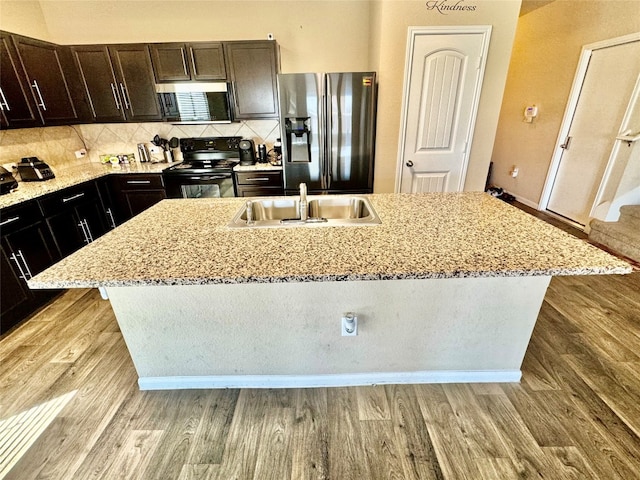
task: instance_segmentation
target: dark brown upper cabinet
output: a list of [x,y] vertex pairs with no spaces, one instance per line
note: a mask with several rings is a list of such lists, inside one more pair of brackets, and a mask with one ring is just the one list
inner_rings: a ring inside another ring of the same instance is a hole
[[85,45],[71,47],[72,56],[80,73],[81,81],[87,95],[93,120],[97,122],[121,122],[126,120],[123,96],[113,68],[108,49],[106,45]]
[[76,88],[75,73],[68,48],[42,41],[16,35],[11,35],[12,39],[19,58],[21,68],[35,102],[40,116],[45,126],[78,123],[84,119],[84,111],[83,98]]
[[228,77],[232,83],[235,119],[255,119],[278,118],[277,89],[278,58],[276,45],[274,41],[264,40],[266,41],[248,41],[228,42],[224,43]]
[[155,82],[149,49],[147,44],[122,44],[108,46],[111,61],[117,81],[118,92],[122,97],[122,103],[127,121],[136,122],[145,121],[162,120],[162,114],[155,89]]
[[226,81],[226,74],[223,45],[219,42],[197,42],[195,43],[162,43],[150,44],[150,49],[157,83],[183,81]]
[[148,47],[143,44],[130,44],[126,45],[84,45],[71,47],[72,56],[78,71],[90,106],[92,119],[97,122],[150,121],[162,119],[155,89],[155,84]]
[[16,51],[8,34],[0,33],[0,125],[5,128],[20,128],[42,126],[42,120],[37,109],[32,95],[20,66]]

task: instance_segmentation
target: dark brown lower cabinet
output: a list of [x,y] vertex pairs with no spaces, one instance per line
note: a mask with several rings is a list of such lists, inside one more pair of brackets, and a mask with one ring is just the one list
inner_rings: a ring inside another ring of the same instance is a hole
[[60,290],[30,290],[26,283],[29,279],[55,263],[60,257],[55,248],[51,237],[46,225],[42,220],[36,202],[30,202],[17,208],[3,210],[0,219],[2,225],[1,252],[0,258],[1,266],[0,317],[0,334],[4,333],[57,294]]
[[249,172],[235,172],[236,182],[236,196],[241,197],[266,196],[277,195],[284,195],[282,171],[253,171]]
[[40,199],[39,203],[53,238],[61,257],[69,255],[104,234],[108,229],[108,225],[95,182],[87,182],[80,185],[68,188]]
[[110,177],[111,197],[113,201],[114,212],[118,219],[122,222],[127,220],[138,214],[162,200],[167,198],[161,173],[156,174],[130,174],[114,175]]
[[30,297],[29,291],[26,287],[20,273],[16,271],[9,261],[9,257],[5,252],[4,248],[0,248],[0,282],[1,280],[0,291],[1,295],[0,300],[0,305],[1,309],[0,316],[0,334],[4,333],[10,328],[15,325],[17,316],[12,314],[28,301]]
[[1,272],[0,309],[0,334],[5,333],[56,295],[61,290],[30,290],[27,284],[27,280],[101,236],[110,229],[143,211],[166,197],[161,174],[127,174],[115,175],[84,183],[14,206],[0,210],[0,264]]

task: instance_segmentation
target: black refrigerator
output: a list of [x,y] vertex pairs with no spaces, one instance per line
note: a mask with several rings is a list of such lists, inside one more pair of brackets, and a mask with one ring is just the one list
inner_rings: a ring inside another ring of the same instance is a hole
[[310,194],[334,193],[371,193],[373,189],[374,155],[377,92],[375,72],[354,72],[350,73],[322,73],[278,74],[284,184],[286,194],[298,194],[300,183],[305,183]]

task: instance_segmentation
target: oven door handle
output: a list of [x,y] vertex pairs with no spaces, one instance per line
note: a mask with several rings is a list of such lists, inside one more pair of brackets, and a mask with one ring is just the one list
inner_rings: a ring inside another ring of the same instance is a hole
[[212,175],[210,176],[204,176],[190,177],[191,180],[205,181],[222,179],[231,178],[231,176],[229,175]]

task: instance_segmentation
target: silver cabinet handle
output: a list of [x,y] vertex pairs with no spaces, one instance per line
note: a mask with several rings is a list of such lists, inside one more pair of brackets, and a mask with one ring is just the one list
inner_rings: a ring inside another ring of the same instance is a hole
[[194,51],[192,47],[190,47],[190,54],[193,68],[194,76],[196,76],[198,75],[197,68],[195,60]]
[[[11,253],[10,259],[14,260],[20,272],[19,278],[21,278],[26,281],[32,278],[33,275],[31,273],[28,265],[20,249],[17,253]],[[24,270],[20,263],[19,258],[21,261],[24,266]]]
[[247,178],[244,180],[249,181],[268,181],[271,179],[267,177],[255,177],[253,178]]
[[46,106],[40,90],[36,80],[34,78],[32,86],[36,91],[41,102],[37,105],[43,108],[42,109],[46,111]]
[[126,89],[123,83],[121,83],[119,84],[123,99],[124,106],[126,109],[130,109],[130,103],[127,96]]
[[149,184],[152,182],[149,180],[127,180],[127,184]]
[[21,250],[19,250],[18,253],[24,264],[26,271],[26,272],[29,277],[30,280],[33,276]]
[[106,210],[106,214],[110,223],[110,227],[112,228],[116,228],[115,220],[111,209],[109,206]]
[[77,225],[77,226],[81,228],[84,239],[84,243],[87,244],[89,243],[88,237],[85,228],[83,221],[82,219]]
[[24,271],[15,253],[10,254],[10,259],[14,261],[16,264],[18,268],[20,273],[19,278],[26,280],[28,280]]
[[119,100],[118,99],[116,87],[114,83],[110,83],[111,88],[114,99],[115,105],[118,110],[120,110],[121,109]]
[[86,219],[81,219],[78,225],[82,230],[84,236],[84,240],[86,244],[93,242],[93,238],[89,227]]
[[4,226],[14,222],[20,219],[19,215],[15,217],[12,217],[1,222],[0,221],[0,226]]
[[86,231],[86,234],[88,239],[88,243],[89,243],[94,241],[87,219],[83,219]]
[[82,192],[80,193],[79,193],[70,197],[63,198],[62,201],[64,203],[83,197],[85,194],[86,193]]
[[0,94],[2,102],[1,100],[0,103],[0,110],[5,110],[10,111],[10,108],[3,91],[1,87],[0,90]]
[[183,69],[186,76],[189,76],[187,65],[186,56],[185,52],[181,48],[181,54],[183,65]]

